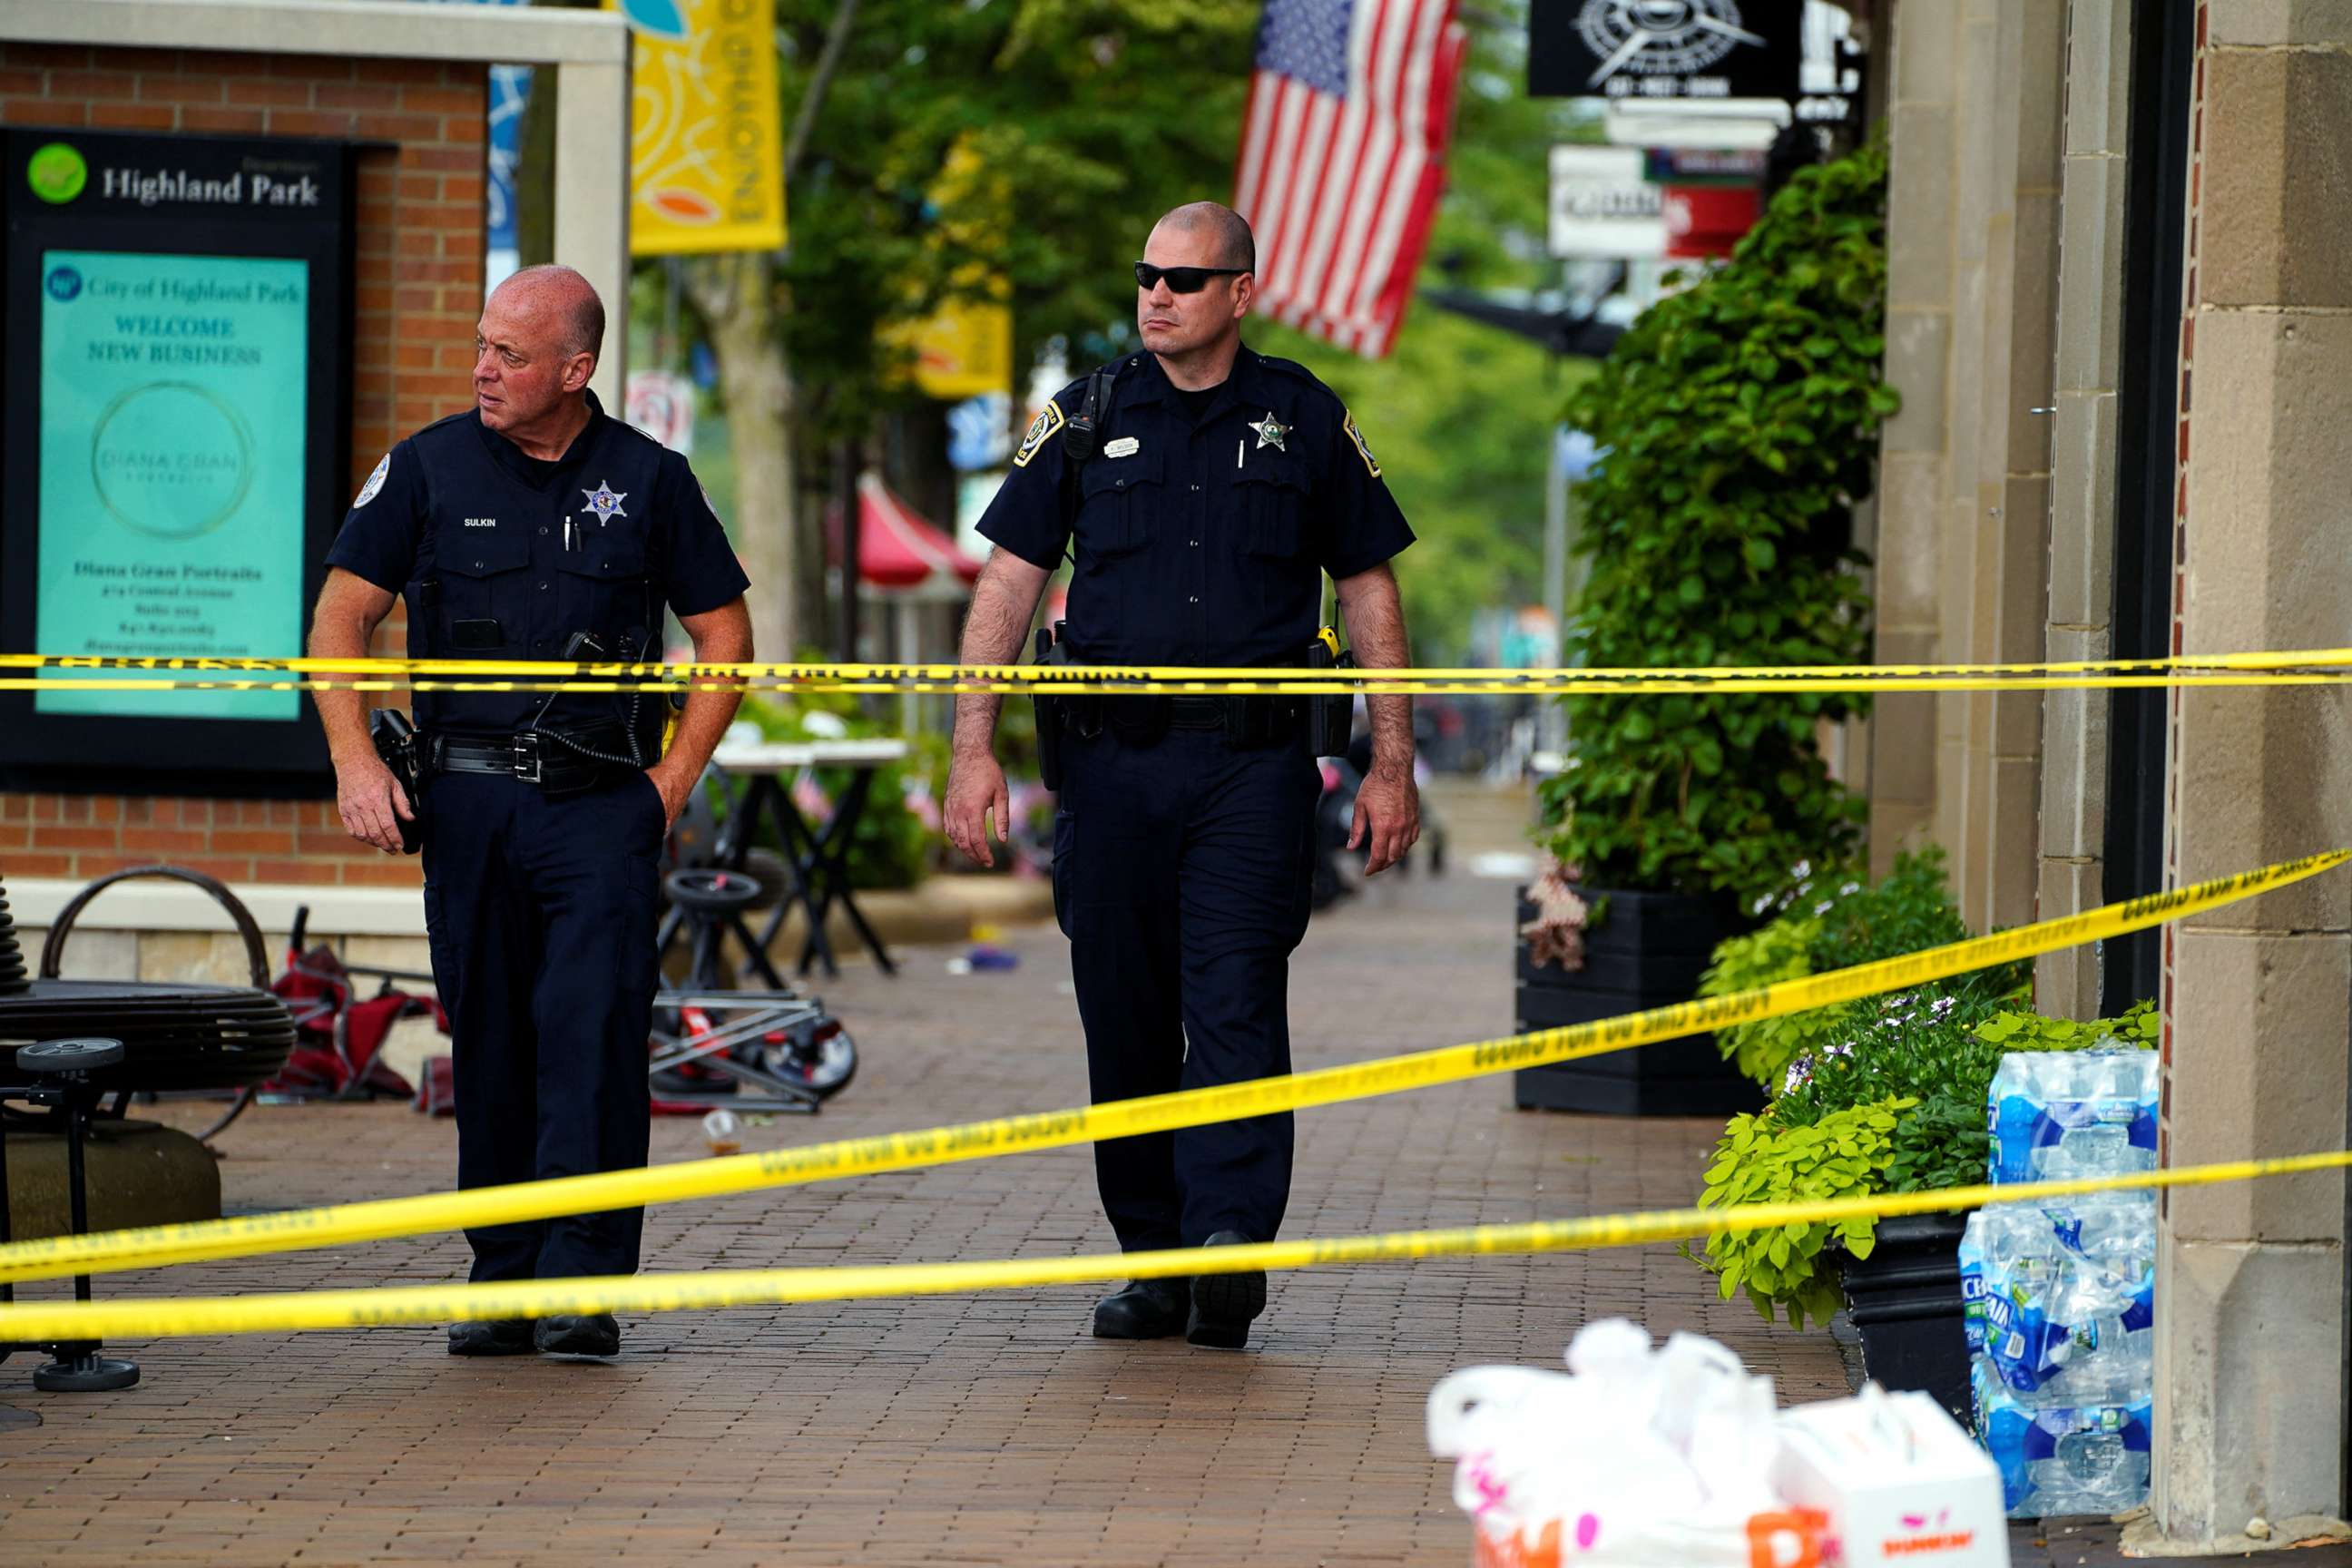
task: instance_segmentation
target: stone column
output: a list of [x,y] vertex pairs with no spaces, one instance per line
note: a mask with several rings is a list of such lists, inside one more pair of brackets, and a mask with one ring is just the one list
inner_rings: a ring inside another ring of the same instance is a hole
[[[2215,0],[2200,9],[2183,329],[2176,647],[2189,653],[2352,644],[2352,10],[2337,0]],[[2170,1194],[2159,1227],[2155,1525],[2171,1542],[2231,1545],[2249,1518],[2342,1513],[2347,1404],[2346,1180],[2329,1173]],[[2352,1020],[2352,875],[2340,871],[2176,927],[2167,948],[2165,1161],[2171,1165],[2345,1146]],[[2340,689],[2182,689],[2171,703],[2168,882],[2177,885],[2352,842],[2352,712]]]
[[[1939,0],[1902,0],[1882,38],[1891,33],[1890,151],[1885,379],[1903,395],[1903,409],[1884,426],[1875,510],[1874,658],[1881,664],[1937,662],[1940,658],[1937,587],[1949,436],[1947,399],[1953,316],[1953,193],[1958,129],[1959,8]],[[1935,816],[1937,793],[1935,696],[1906,693],[1878,698],[1870,721],[1870,839],[1874,870],[1883,874],[1899,850],[1925,838]]]
[[[2123,247],[2127,166],[2132,0],[2072,0],[2067,8],[2066,106],[2060,195],[2060,247],[2052,426],[2050,577],[2044,657],[2053,661],[2100,660],[2111,657],[2119,364],[2126,289]],[[2037,913],[2042,920],[2079,912],[2105,901],[2103,878],[2108,701],[2105,691],[2047,692],[2042,702],[2041,829]],[[2035,995],[2042,1012],[2095,1017],[2100,1005],[2098,962],[2086,947],[2046,955],[2037,963]]]
[[[1878,552],[1878,657],[1881,662],[2039,660],[2045,647],[2049,429],[2052,364],[2052,319],[2056,285],[2060,108],[2064,97],[2064,9],[2045,0],[1906,0],[1895,15],[1887,374],[1906,402],[1883,440]],[[2038,693],[1975,693],[1883,700],[1873,728],[1873,862],[1882,871],[1895,851],[1929,835],[1948,848],[1963,914],[1978,928],[2032,920],[2042,723]]]

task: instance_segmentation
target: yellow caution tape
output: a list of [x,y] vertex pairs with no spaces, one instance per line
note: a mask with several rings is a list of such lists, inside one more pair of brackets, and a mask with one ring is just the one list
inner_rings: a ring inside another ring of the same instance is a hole
[[345,1328],[604,1312],[638,1313],[1013,1289],[1468,1255],[1526,1254],[1629,1246],[1779,1227],[2051,1200],[2092,1193],[2204,1185],[2352,1167],[2350,1150],[2104,1177],[1714,1208],[1691,1208],[1517,1224],[1061,1258],[625,1276],[489,1284],[450,1284],[218,1297],[0,1306],[0,1342],[89,1341]]
[[0,655],[0,668],[48,673],[0,679],[0,690],[179,690],[668,691],[704,688],[841,691],[1033,692],[1045,687],[1069,694],[1197,693],[1307,695],[1340,693],[1584,694],[2028,690],[2197,686],[2336,685],[2352,679],[2352,648],[2322,648],[2124,660],[1998,664],[1591,668],[1506,670],[1479,668],[1308,669],[1239,667],[793,663],[624,664],[605,662],[370,658]]
[[25,1241],[0,1247],[0,1283],[317,1247],[734,1194],[835,1178],[899,1171],[1287,1111],[1583,1058],[1866,997],[2188,917],[2313,876],[2352,859],[2352,850],[2337,850],[1885,961],[1738,993],[1573,1026],[1275,1078],[1060,1110],[667,1165],[212,1221]]

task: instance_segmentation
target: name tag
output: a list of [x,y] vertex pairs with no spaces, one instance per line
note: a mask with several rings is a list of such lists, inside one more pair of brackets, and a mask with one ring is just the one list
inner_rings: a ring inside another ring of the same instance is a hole
[[1108,443],[1103,448],[1104,456],[1112,458],[1123,458],[1135,454],[1139,448],[1139,438],[1129,437],[1117,438]]

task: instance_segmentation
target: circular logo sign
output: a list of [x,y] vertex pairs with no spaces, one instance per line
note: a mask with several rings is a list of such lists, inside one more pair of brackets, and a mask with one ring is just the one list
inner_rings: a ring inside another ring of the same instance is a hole
[[82,192],[88,182],[88,167],[82,153],[66,143],[49,143],[37,150],[27,162],[26,174],[30,188],[40,200],[55,205],[69,203]]
[[59,264],[50,269],[43,281],[46,290],[51,298],[60,302],[69,302],[78,297],[82,289],[83,281],[79,271],[70,265]]
[[209,389],[188,382],[163,382],[132,388],[118,395],[100,416],[92,437],[90,459],[93,483],[108,511],[129,529],[155,537],[183,541],[207,533],[227,520],[244,500],[252,482],[252,439],[245,423],[232,406]]

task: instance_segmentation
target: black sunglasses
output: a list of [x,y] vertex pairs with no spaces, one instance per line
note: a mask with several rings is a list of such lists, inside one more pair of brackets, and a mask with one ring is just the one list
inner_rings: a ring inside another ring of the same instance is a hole
[[1212,277],[1244,275],[1252,269],[1244,268],[1159,267],[1138,259],[1134,264],[1134,272],[1139,288],[1149,292],[1164,279],[1171,292],[1178,294],[1192,294],[1201,291]]

